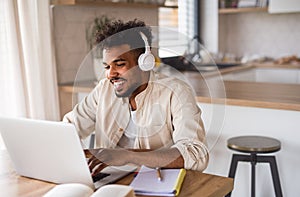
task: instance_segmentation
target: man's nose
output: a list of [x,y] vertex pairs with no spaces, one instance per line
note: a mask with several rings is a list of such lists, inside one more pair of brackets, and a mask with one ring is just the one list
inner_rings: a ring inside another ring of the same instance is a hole
[[117,69],[112,66],[110,66],[110,67],[107,71],[107,78],[110,79],[115,78],[113,77],[118,77],[119,73],[118,74]]

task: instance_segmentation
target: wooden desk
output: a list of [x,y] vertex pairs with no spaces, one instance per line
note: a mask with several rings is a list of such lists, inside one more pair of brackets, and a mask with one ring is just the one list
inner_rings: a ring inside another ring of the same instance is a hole
[[[201,173],[202,172],[188,170],[182,186],[182,188],[180,192],[179,197],[219,197],[224,196],[231,191],[232,191],[233,187],[233,179],[228,178],[209,174]],[[133,175],[131,174],[118,182],[116,183],[120,184],[129,185],[133,178]],[[137,195],[138,196],[142,197],[143,196]]]
[[[28,197],[36,197],[41,196],[47,192],[56,185],[55,184],[46,182],[24,177],[17,175],[13,168],[9,155],[6,151],[0,151],[0,196],[17,197],[25,196]],[[187,174],[183,183],[182,189],[179,196],[182,197],[220,197],[225,195],[230,192],[233,188],[233,179],[224,177],[217,176],[189,170]],[[116,183],[127,185],[130,183],[133,178],[133,174],[131,174]]]

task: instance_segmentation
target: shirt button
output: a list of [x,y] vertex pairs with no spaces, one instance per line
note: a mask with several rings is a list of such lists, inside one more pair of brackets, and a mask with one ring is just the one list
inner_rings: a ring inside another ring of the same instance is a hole
[[119,132],[123,132],[125,130],[123,128],[119,128]]

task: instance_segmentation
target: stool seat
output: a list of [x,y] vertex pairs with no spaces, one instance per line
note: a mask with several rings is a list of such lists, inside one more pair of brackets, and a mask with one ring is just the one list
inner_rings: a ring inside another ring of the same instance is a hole
[[227,143],[227,147],[233,150],[234,150],[247,153],[254,153],[252,152],[259,153],[270,153],[278,151],[281,149],[281,142],[276,139],[268,137],[262,136],[237,136],[239,137],[235,137],[228,139]]

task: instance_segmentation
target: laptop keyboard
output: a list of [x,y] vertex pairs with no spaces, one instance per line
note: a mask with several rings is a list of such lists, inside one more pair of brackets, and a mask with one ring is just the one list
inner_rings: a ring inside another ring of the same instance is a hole
[[108,176],[110,176],[110,174],[106,173],[101,173],[101,172],[97,174],[93,176],[92,175],[93,182],[96,182]]

